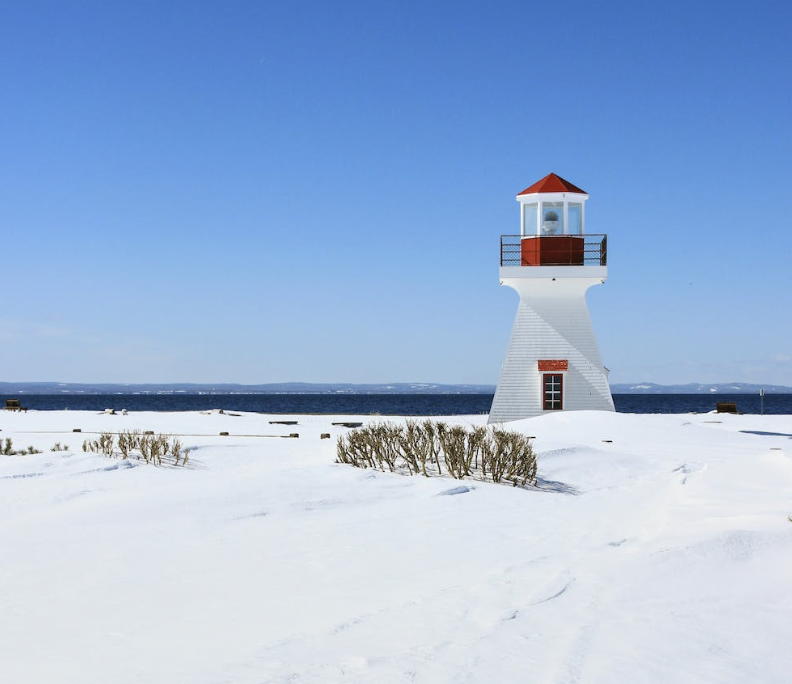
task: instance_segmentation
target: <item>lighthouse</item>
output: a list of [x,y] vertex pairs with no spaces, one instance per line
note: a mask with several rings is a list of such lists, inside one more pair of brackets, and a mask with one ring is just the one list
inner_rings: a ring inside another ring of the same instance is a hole
[[489,423],[501,423],[560,411],[583,410],[614,410],[606,369],[601,360],[585,297],[589,287],[604,283],[607,278],[607,240],[605,235],[588,235],[584,231],[586,192],[555,174],[551,173],[518,194],[516,198],[520,205],[520,234],[501,236],[500,265],[500,284],[513,288],[519,294],[519,304],[508,349],[489,416]]

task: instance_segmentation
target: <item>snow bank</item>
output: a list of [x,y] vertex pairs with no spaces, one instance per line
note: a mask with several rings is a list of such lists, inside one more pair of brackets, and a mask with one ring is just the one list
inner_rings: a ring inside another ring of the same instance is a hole
[[[0,439],[11,438],[15,448],[37,447],[43,454],[0,457],[0,663],[7,682],[84,682],[395,682],[783,682],[792,666],[788,645],[792,599],[787,589],[792,552],[792,420],[791,416],[639,415],[588,412],[555,414],[508,425],[536,437],[540,477],[538,489],[519,489],[489,483],[400,476],[334,464],[334,438],[347,429],[331,424],[351,417],[197,413],[135,413],[116,415],[61,411],[0,414]],[[81,443],[94,432],[138,429],[179,435],[191,452],[188,468],[161,468],[81,452]],[[483,424],[485,416],[447,418],[450,423]],[[70,445],[67,452],[49,451],[56,442]],[[298,420],[298,425],[272,425],[271,420]]]

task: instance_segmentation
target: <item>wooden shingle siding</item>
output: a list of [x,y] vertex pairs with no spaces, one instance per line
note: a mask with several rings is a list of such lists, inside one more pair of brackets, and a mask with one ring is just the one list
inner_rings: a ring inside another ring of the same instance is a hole
[[579,296],[544,296],[534,288],[529,297],[521,296],[506,357],[489,416],[489,423],[506,422],[543,414],[541,379],[542,374],[538,367],[539,360],[567,360],[567,366],[564,378],[564,410],[614,410],[606,373],[601,361],[585,298],[585,287],[580,291]]

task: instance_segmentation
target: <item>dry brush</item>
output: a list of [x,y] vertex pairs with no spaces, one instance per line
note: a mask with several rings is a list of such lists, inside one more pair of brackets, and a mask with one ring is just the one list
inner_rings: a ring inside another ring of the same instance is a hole
[[353,430],[339,437],[337,444],[337,462],[363,468],[373,468],[406,474],[427,476],[447,474],[456,479],[470,478],[510,483],[514,486],[536,485],[537,464],[530,437],[500,428],[450,426],[444,422],[427,420],[423,421],[408,420],[404,425],[385,422],[375,423]]
[[97,440],[85,440],[83,444],[83,451],[87,452],[100,453],[106,456],[127,459],[135,458],[157,466],[169,465],[176,466],[186,466],[189,459],[189,449],[185,449],[178,438],[161,434],[157,435],[147,434],[138,430],[128,430],[118,433],[117,445],[112,433],[101,433]]

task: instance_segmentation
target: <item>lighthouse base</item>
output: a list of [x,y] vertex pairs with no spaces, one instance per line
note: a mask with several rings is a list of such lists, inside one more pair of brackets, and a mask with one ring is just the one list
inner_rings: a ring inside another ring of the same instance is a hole
[[601,361],[585,298],[585,292],[591,285],[601,283],[602,279],[576,278],[565,279],[509,278],[501,281],[519,291],[520,301],[506,358],[488,419],[489,424],[513,421],[559,411],[580,410],[615,410],[605,370]]

